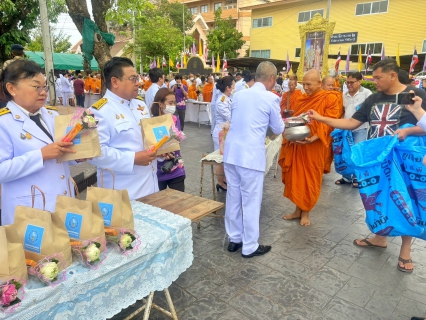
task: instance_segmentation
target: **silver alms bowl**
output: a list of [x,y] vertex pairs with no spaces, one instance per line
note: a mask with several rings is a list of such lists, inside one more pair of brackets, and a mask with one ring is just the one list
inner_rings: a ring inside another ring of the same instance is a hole
[[307,126],[298,126],[294,127],[286,128],[284,132],[284,137],[289,141],[301,141],[310,136],[311,132],[309,127]]

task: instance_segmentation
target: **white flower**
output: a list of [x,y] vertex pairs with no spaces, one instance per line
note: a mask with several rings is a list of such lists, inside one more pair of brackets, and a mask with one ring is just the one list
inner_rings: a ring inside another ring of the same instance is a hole
[[89,116],[88,118],[87,116],[83,118],[83,122],[86,123],[90,122],[89,121]]
[[125,249],[129,247],[133,241],[132,237],[128,234],[124,234],[120,237],[119,244],[122,249]]
[[84,253],[89,263],[98,261],[101,253],[98,247],[93,243],[86,248]]
[[88,127],[91,128],[95,128],[97,125],[96,119],[93,117],[88,117]]
[[49,262],[45,264],[44,264],[42,268],[41,267],[41,272],[45,278],[49,280],[50,281],[52,281],[57,278],[59,271],[57,263],[53,262]]

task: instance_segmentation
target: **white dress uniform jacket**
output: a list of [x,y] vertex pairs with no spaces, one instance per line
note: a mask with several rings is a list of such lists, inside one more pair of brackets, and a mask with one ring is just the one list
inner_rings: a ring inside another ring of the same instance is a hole
[[[140,120],[147,115],[143,114],[143,110],[138,110],[136,102],[132,102],[121,98],[113,93],[108,89],[103,98],[93,105],[91,109],[98,120],[99,120],[98,131],[101,147],[102,155],[89,161],[94,165],[98,167],[98,178],[100,169],[108,168],[114,171],[115,175],[115,189],[120,190],[127,189],[131,200],[146,196],[158,191],[158,182],[156,173],[157,167],[157,162],[155,159],[149,166],[139,166],[134,164],[135,154],[136,152],[145,150],[141,133]],[[104,178],[104,188],[112,188],[113,179],[109,173],[105,171]]]
[[63,99],[62,103],[64,106],[68,106],[69,104],[69,103],[68,99],[73,97],[73,88],[72,84],[69,79],[60,74],[61,85],[62,89],[62,99]]
[[211,125],[211,131],[212,135],[215,127],[215,115],[216,101],[218,97],[218,95],[222,94],[221,91],[216,88],[216,82],[213,86],[212,98],[210,106],[211,116],[212,120]]
[[149,88],[146,93],[145,96],[145,100],[146,104],[150,110],[152,102],[153,102],[156,94],[160,88],[160,87],[157,83],[153,83]]
[[147,107],[141,96],[137,96],[136,98],[131,100],[131,107],[130,107],[132,111],[135,110],[137,111],[137,115],[141,114],[142,118],[142,119],[149,118],[150,118],[150,108]]
[[227,96],[219,91],[221,93],[216,100],[214,117],[215,119],[215,127],[212,134],[214,145],[215,150],[219,150],[219,133],[222,129],[221,125],[226,122],[231,120],[231,99]]
[[246,83],[243,79],[240,80],[235,83],[235,92],[237,92],[241,90],[246,89],[245,87]]
[[275,134],[283,133],[284,128],[284,124],[280,115],[279,97],[271,92],[266,91],[265,87],[262,83],[256,82],[251,88],[237,93],[233,96],[231,109],[232,117],[231,125],[226,139],[224,153],[224,162],[247,168],[264,172],[266,164],[265,145],[265,139],[268,125]]
[[[0,110],[0,138],[1,142],[0,155],[0,184],[2,184],[2,225],[13,224],[15,207],[19,205],[32,207],[31,186],[36,185],[45,193],[46,201],[46,210],[54,212],[57,195],[69,195],[67,180],[70,176],[69,162],[61,162],[55,159],[43,161],[41,149],[53,142],[14,102],[9,102],[6,108]],[[59,114],[52,108],[41,107],[41,117],[51,135],[54,136],[54,117]],[[43,209],[42,196],[36,192],[34,208]]]

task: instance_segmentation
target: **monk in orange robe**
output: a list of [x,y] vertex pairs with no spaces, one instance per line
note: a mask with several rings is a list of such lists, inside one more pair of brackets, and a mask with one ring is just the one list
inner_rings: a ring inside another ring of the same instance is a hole
[[292,110],[295,111],[297,99],[302,96],[302,92],[301,91],[296,89],[297,85],[297,80],[293,79],[292,79],[290,80],[289,81],[289,91],[285,92],[282,97],[281,100],[280,106],[281,110],[281,115],[283,116],[284,115],[284,111],[288,110]]
[[149,79],[144,82],[144,86],[143,88],[145,92],[147,91],[152,84],[152,83],[151,79]]
[[93,78],[93,82],[92,89],[94,93],[100,93],[101,91],[101,78],[100,74],[98,74],[94,77],[96,78]]
[[212,100],[213,91],[214,87],[214,81],[213,76],[209,76],[208,79],[208,81],[204,86],[202,93],[204,102],[211,102]]
[[[309,214],[317,202],[320,195],[323,175],[326,167],[327,156],[332,146],[332,140],[330,134],[333,129],[330,126],[321,124],[317,121],[313,121],[308,125],[311,131],[311,135],[302,141],[289,142],[284,138],[279,158],[279,163],[282,169],[282,180],[285,186],[284,191],[284,196],[290,199],[296,206],[295,211],[291,214],[284,215],[283,219],[287,220],[294,219],[300,219],[301,226],[306,226],[310,225]],[[319,72],[315,70],[310,70],[305,75],[303,79],[303,84],[305,92],[297,101],[294,116],[300,115],[308,112],[312,109],[323,115],[333,118],[339,118],[339,112],[338,101],[334,93],[323,90]]]
[[86,77],[85,82],[85,89],[88,93],[91,89],[92,93],[94,91],[94,87],[93,85],[94,81],[93,77],[90,74]]
[[341,91],[341,87],[339,79],[340,78],[339,74],[336,74],[335,78],[334,79],[334,89],[338,91]]
[[196,81],[193,81],[191,85],[188,90],[188,96],[190,99],[197,100],[198,96],[197,95]]

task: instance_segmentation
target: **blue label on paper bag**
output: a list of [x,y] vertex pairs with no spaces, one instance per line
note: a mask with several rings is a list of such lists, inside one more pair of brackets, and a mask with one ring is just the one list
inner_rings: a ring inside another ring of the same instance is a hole
[[82,215],[73,213],[67,212],[65,221],[65,225],[68,232],[70,238],[79,239],[80,239],[80,234],[82,223],[83,218]]
[[160,126],[152,129],[155,136],[157,142],[159,142],[164,136],[168,136],[168,131],[166,127],[167,126]]
[[[80,131],[72,141],[74,145],[82,144],[81,143],[81,133]],[[74,127],[68,126],[66,129],[66,134],[68,134],[70,130]]]
[[35,226],[30,224],[28,224],[26,229],[24,241],[24,249],[30,251],[37,253],[41,253],[41,246],[43,238],[44,232],[44,228],[39,226]]
[[104,225],[109,226],[111,226],[111,222],[114,208],[114,205],[112,204],[100,202],[98,202],[99,207],[104,220]]

